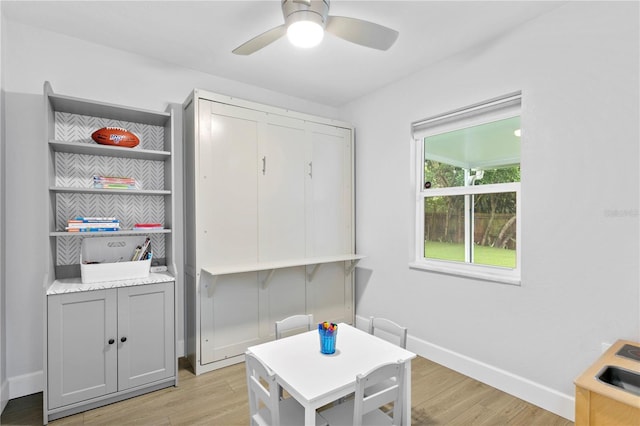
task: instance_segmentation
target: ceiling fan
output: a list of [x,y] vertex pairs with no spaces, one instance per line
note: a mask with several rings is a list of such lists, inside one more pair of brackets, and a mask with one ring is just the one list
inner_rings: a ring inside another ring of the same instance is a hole
[[364,46],[380,50],[387,50],[393,45],[398,36],[398,32],[389,28],[370,22],[354,18],[338,16],[329,16],[329,6],[330,0],[282,0],[282,10],[285,23],[261,34],[246,42],[233,50],[233,54],[244,55],[249,55],[265,47],[286,34],[292,43],[300,47],[312,47],[320,42],[325,31],[345,40]]

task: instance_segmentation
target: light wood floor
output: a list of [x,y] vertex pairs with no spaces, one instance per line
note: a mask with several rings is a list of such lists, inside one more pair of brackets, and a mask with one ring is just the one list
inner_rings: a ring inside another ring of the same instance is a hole
[[[248,406],[244,364],[238,364],[198,376],[193,375],[186,360],[180,359],[179,386],[162,390],[51,422],[53,426],[68,425],[209,425],[231,426],[248,424]],[[418,356],[412,363],[412,425],[527,425],[551,426],[572,425],[570,421]],[[42,393],[38,393],[9,401],[0,419],[1,425],[42,425]]]

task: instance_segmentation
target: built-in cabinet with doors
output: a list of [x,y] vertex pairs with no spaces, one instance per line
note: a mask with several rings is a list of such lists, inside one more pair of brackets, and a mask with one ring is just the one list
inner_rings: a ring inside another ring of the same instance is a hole
[[184,102],[185,202],[185,281],[187,305],[187,353],[196,374],[241,361],[247,346],[274,339],[274,322],[292,314],[311,313],[317,320],[354,323],[353,269],[362,256],[355,254],[354,223],[354,150],[353,129],[349,124],[228,97],[196,89]]
[[[46,142],[48,149],[47,224],[49,253],[43,292],[44,322],[44,422],[177,384],[175,321],[176,306],[173,220],[174,206],[173,114],[171,110],[160,112],[116,105],[57,94],[45,82]],[[146,277],[87,283],[81,279],[81,254],[83,239],[110,237],[108,245],[119,246],[125,238],[150,238],[153,249],[153,261],[166,271],[151,272]],[[92,132],[102,127],[123,127],[138,135],[141,144],[134,148],[99,145],[90,140]],[[66,232],[67,220],[77,217],[118,217],[120,231]],[[93,175],[134,177],[138,186],[134,189],[107,189],[94,187]],[[161,229],[134,229],[135,223],[160,223]]]

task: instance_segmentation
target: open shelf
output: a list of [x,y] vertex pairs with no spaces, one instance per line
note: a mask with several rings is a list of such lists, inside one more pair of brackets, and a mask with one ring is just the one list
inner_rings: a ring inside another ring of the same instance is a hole
[[75,114],[101,117],[114,120],[122,120],[160,126],[164,126],[171,118],[171,114],[167,112],[159,112],[136,108],[121,106],[107,103],[99,102],[68,96],[50,93],[48,97],[50,103],[55,111],[64,112]]
[[126,189],[114,189],[92,188],[61,187],[51,187],[48,189],[52,192],[65,193],[98,194],[119,194],[142,195],[170,195],[172,191],[166,190],[148,190]]
[[164,161],[171,156],[171,152],[165,151],[148,150],[133,148],[126,148],[114,146],[110,146],[88,143],[80,143],[51,140],[48,145],[56,152],[61,152],[77,154],[94,155],[113,157],[117,157],[148,160],[157,161]]
[[50,232],[49,236],[56,237],[80,237],[103,236],[111,236],[134,235],[161,234],[165,234],[173,232],[171,229],[165,229],[150,229],[146,230],[142,229],[138,230],[129,229],[129,230],[112,231],[90,232],[76,232],[58,231]]
[[208,288],[211,295],[215,287],[215,283],[218,276],[223,275],[249,272],[268,271],[267,275],[262,282],[262,289],[266,288],[271,280],[276,270],[281,269],[302,266],[315,266],[308,275],[309,282],[312,281],[319,267],[324,264],[338,262],[351,262],[349,266],[345,266],[345,275],[351,274],[358,262],[367,256],[355,254],[307,258],[268,262],[263,262],[252,264],[217,267],[206,267],[202,268],[203,272],[210,274],[214,279],[212,285]]
[[203,267],[202,270],[212,275],[220,275],[269,270],[286,268],[300,266],[315,265],[324,263],[328,263],[344,261],[359,261],[367,256],[355,254],[349,254],[345,255],[307,258],[268,262],[263,262],[252,264],[214,267]]

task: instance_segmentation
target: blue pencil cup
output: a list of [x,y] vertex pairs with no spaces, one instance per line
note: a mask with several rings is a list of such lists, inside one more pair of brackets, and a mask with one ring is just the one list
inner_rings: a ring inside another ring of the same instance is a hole
[[324,328],[322,323],[318,324],[318,329],[320,341],[320,349],[321,353],[326,354],[334,354],[336,349],[337,327],[335,325],[333,329],[328,329]]

